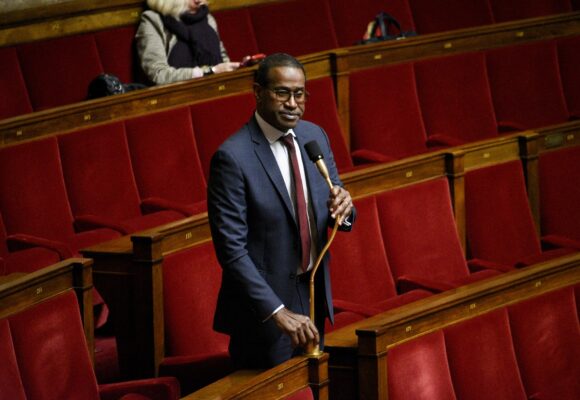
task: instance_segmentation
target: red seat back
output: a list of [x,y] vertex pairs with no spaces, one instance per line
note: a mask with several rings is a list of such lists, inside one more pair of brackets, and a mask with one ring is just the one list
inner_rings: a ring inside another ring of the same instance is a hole
[[568,121],[568,112],[566,106],[560,77],[556,47],[555,41],[545,41],[521,45],[504,47],[487,52],[487,67],[492,96],[497,119],[500,123],[513,126],[518,129],[531,129]]
[[216,354],[222,352],[227,352],[228,344],[228,336],[213,331],[213,318],[219,289],[221,281],[221,268],[216,258],[212,243],[208,242],[164,257],[163,270],[165,334],[167,356]]
[[123,27],[109,29],[95,33],[95,39],[97,48],[104,72],[116,75],[123,83],[134,82],[136,81],[137,56],[134,45],[134,38],[136,30],[136,26],[127,26]]
[[424,399],[437,400],[454,400],[458,398],[455,394],[447,361],[443,331],[440,330],[412,340],[392,348],[389,352],[388,357],[387,377],[389,400],[420,400]]
[[254,6],[249,9],[259,51],[267,54],[282,52],[297,56],[338,48],[338,43],[335,35],[328,2],[315,0],[292,0],[283,2],[276,2],[269,4]]
[[355,200],[357,211],[356,229],[347,234],[337,234],[331,247],[331,266],[330,270],[332,279],[333,298],[364,305],[371,306],[382,301],[396,296],[396,290],[383,242],[379,222],[379,218],[375,198],[372,196]]
[[460,0],[409,0],[410,5],[417,32],[420,34],[426,34],[458,29],[469,28],[494,23],[490,6],[487,0],[466,1]]
[[580,184],[580,145],[549,152],[541,152],[539,159],[540,207],[542,235],[555,234],[571,238],[580,241],[580,206]]
[[494,262],[511,265],[525,257],[541,253],[540,243],[536,232],[527,197],[524,177],[520,162],[514,161],[473,170],[466,172],[465,179],[466,230],[471,257],[489,260]]
[[221,143],[231,135],[237,131],[252,117],[252,113],[255,108],[255,100],[252,92],[227,97],[223,97],[208,101],[195,104],[190,107],[198,151],[205,178],[208,178],[211,158]]
[[490,312],[449,327],[445,329],[445,339],[449,365],[456,394],[459,399],[471,400],[501,399],[527,399],[518,367],[511,336],[507,310],[503,308],[496,311]]
[[580,119],[580,74],[577,73],[580,69],[580,35],[575,37],[565,38],[558,40],[558,56],[561,78],[567,106],[570,115]]
[[11,47],[0,48],[0,93],[3,93],[0,97],[0,119],[12,117],[27,113],[32,112],[32,108],[27,89],[20,66],[16,49],[17,48]]
[[213,14],[218,24],[218,29],[220,37],[225,47],[231,61],[240,61],[245,56],[259,53],[259,49],[256,40],[249,10],[248,8],[237,8],[239,9],[221,10]]
[[88,86],[92,79],[104,71],[99,55],[94,34],[82,34],[26,44],[20,46],[18,52],[25,81],[29,91],[30,100],[35,111],[81,101],[86,99]]
[[389,262],[395,278],[407,275],[438,281],[449,282],[467,278],[469,274],[459,239],[453,213],[448,184],[445,177],[412,185],[382,193],[376,197],[382,233]]
[[62,159],[63,169],[71,206],[74,215],[95,215],[118,221],[134,217],[140,216],[140,203],[137,188],[133,176],[124,125],[119,122],[81,130],[68,134],[59,136],[59,143]]
[[580,398],[580,337],[580,329],[574,296],[573,286],[533,298],[527,301],[510,306],[509,313],[512,334],[517,358],[524,385],[529,395],[539,393],[541,398],[552,399],[573,399]]
[[382,0],[358,0],[354,6],[351,0],[327,0],[331,5],[330,9],[339,46],[344,47],[353,45],[357,42],[362,39],[368,24],[372,21],[379,12],[383,11],[393,16],[401,25],[403,31],[415,30],[408,0],[392,0],[386,3]]
[[421,153],[426,151],[426,137],[416,90],[415,78],[412,64],[400,64],[357,71],[350,74],[350,94],[351,150],[370,149],[393,158],[402,158]]
[[190,112],[187,106],[127,120],[125,124],[134,175],[141,199],[156,197],[170,200],[184,204],[189,204],[206,199],[206,186],[202,171],[194,138]]
[[7,234],[23,233],[66,242],[74,235],[73,220],[67,197],[56,136],[0,149],[0,206]]
[[326,77],[308,81],[306,86],[311,96],[306,105],[304,119],[316,123],[324,129],[329,138],[335,162],[340,173],[353,167],[353,163],[349,153],[343,132],[340,123],[338,113],[336,106],[336,99],[333,87],[333,82],[330,77]]
[[418,94],[425,126],[428,135],[441,135],[453,138],[461,142],[467,142],[496,137],[498,135],[492,99],[488,81],[484,53],[467,53],[465,54],[437,58],[416,62],[415,67]]
[[3,399],[26,400],[24,389],[20,376],[20,372],[17,362],[8,320],[2,319],[0,322],[0,358],[2,361],[2,366],[0,369],[0,394]]
[[9,317],[15,351],[23,383],[28,399],[99,399],[97,384],[90,360],[77,302],[74,292],[70,291]]
[[539,17],[554,14],[564,13],[572,11],[570,0],[512,0],[508,1],[502,0],[489,0],[493,13],[496,22],[502,22],[520,19]]

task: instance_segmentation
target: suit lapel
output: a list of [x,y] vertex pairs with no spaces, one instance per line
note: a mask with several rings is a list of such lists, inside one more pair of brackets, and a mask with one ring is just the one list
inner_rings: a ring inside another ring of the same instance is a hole
[[270,148],[270,144],[262,133],[254,119],[252,119],[250,123],[250,131],[254,147],[254,151],[268,176],[283,202],[287,211],[296,224],[291,201],[277,163],[275,158]]

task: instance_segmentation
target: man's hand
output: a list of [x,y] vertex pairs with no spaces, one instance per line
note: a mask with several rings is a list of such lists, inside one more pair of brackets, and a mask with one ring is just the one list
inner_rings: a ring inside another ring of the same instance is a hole
[[340,221],[343,222],[351,214],[353,206],[352,199],[349,192],[343,188],[339,186],[334,186],[331,191],[327,204],[331,213],[332,218],[336,219],[340,217]]
[[283,308],[272,317],[279,328],[286,334],[290,336],[292,345],[294,347],[305,347],[309,343],[314,343],[315,346],[319,344],[320,337],[316,327],[309,317],[299,314],[294,313],[286,308]]

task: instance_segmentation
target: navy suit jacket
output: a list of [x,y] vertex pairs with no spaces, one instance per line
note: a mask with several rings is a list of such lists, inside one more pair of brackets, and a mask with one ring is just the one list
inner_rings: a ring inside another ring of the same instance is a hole
[[[214,318],[214,330],[233,335],[252,336],[260,340],[275,341],[281,334],[271,318],[263,323],[280,304],[290,305],[296,292],[296,275],[300,260],[300,244],[299,229],[293,214],[291,201],[278,166],[267,140],[253,117],[246,125],[223,143],[212,157],[208,187],[208,212],[213,241],[218,259],[223,269],[222,281]],[[341,185],[327,136],[322,128],[309,122],[299,121],[294,131],[301,150],[312,209],[316,223],[318,253],[327,242],[328,226],[334,225],[328,210],[329,187],[307,155],[303,145],[312,140],[317,141],[323,153],[332,181],[336,185]],[[332,298],[327,255],[319,269],[316,278],[317,286],[315,302],[333,320]]]

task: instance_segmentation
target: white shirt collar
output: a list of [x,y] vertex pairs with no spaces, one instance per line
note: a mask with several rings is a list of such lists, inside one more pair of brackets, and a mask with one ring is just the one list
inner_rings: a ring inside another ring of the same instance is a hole
[[270,144],[277,142],[280,138],[290,133],[295,139],[296,135],[293,130],[294,129],[289,129],[285,132],[281,131],[274,127],[263,119],[257,111],[255,113],[256,120],[264,135]]

